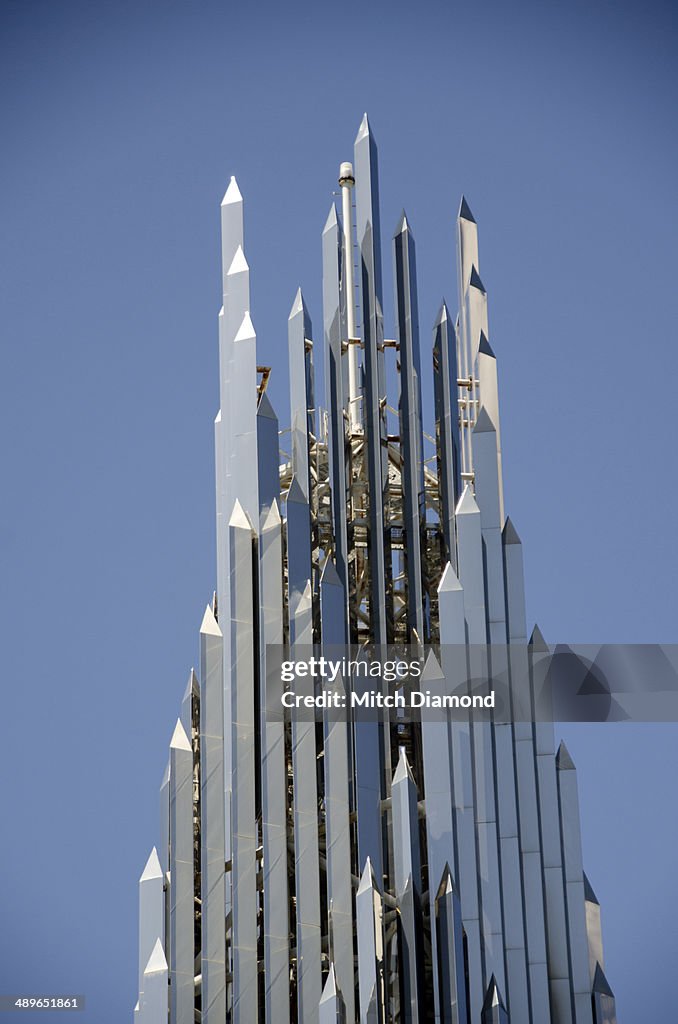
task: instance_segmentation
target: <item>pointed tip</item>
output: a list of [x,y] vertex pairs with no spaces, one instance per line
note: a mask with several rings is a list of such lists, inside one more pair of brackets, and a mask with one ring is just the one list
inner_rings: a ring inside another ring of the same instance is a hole
[[249,312],[246,312],[240,327],[234,339],[234,343],[253,340],[256,339],[256,334]]
[[400,747],[398,763],[392,779],[392,784],[395,785],[403,781],[409,780],[416,785],[406,752],[405,747]]
[[167,971],[168,967],[163,948],[162,943],[159,937],[154,946],[144,971],[144,975],[148,975]]
[[221,206],[244,201],[240,191],[235,176],[231,176],[230,182],[224,195]]
[[262,526],[262,532],[264,532],[279,527],[282,521],[277,500],[274,498],[272,503],[266,514]]
[[338,217],[335,203],[332,201],[330,208],[323,230],[323,234],[331,230],[335,230],[338,225]]
[[448,861],[444,866],[437,892],[436,899],[441,899],[448,896],[456,891],[456,887],[454,881]]
[[451,318],[449,312],[445,299],[443,298],[434,324],[434,328],[438,327],[442,324],[450,321]]
[[440,664],[433,650],[429,650],[424,666],[421,677],[422,681],[430,682],[437,681],[445,677]]
[[588,878],[585,872],[583,873],[585,901],[599,906],[599,902]]
[[503,529],[503,541],[505,546],[517,545],[521,545],[521,540],[510,517],[507,516]]
[[604,995],[614,998],[614,994],[607,980],[600,963],[596,963],[596,968],[592,988],[593,993]]
[[489,433],[491,432],[496,433],[496,428],[486,408],[482,406],[479,411],[474,425],[472,429],[473,434]]
[[478,350],[480,354],[496,359],[495,354],[484,332],[481,329],[480,335],[479,348]]
[[178,719],[170,742],[170,749],[186,750],[190,751],[192,748],[183,725],[180,719]]
[[368,856],[366,859],[364,868],[360,880],[357,893],[360,894],[370,889],[375,889],[379,891],[376,879],[374,873],[370,857]]
[[476,502],[470,485],[466,484],[458,503],[455,513],[456,515],[473,514],[479,514],[479,508]]
[[371,131],[367,112],[365,112],[362,119],[355,142],[357,143],[366,137],[370,137]]
[[474,217],[471,211],[465,196],[463,194],[462,196],[458,215],[459,219],[463,219],[475,224],[476,222]]
[[221,637],[222,633],[219,627],[211,604],[208,604],[204,614],[200,629],[200,633],[206,635],[211,635]]
[[486,291],[475,265],[472,268],[469,282],[470,286],[475,288],[484,294],[486,294]]
[[273,420],[277,422],[277,417],[266,391],[262,391],[257,408],[257,417]]
[[483,1010],[487,1010],[494,1007],[498,1007],[505,1011],[505,1008],[497,981],[495,975],[492,973],[483,1005]]
[[538,625],[535,623],[529,642],[529,646],[539,651],[548,652],[549,649],[544,637]]
[[288,319],[290,320],[301,312],[304,312],[306,308],[302,292],[301,287],[298,287],[291,309]]
[[232,276],[239,273],[249,271],[249,267],[242,248],[239,244],[230,266],[227,272],[227,276]]
[[459,591],[463,589],[461,584],[451,562],[447,562],[438,587],[438,593],[444,592]]
[[140,878],[139,881],[142,882],[163,877],[163,872],[155,845],[152,849]]
[[321,574],[321,578],[320,580],[321,586],[342,586],[341,581],[339,576],[333,559],[328,557],[325,561]]
[[229,525],[229,528],[244,529],[251,531],[252,527],[250,521],[239,500],[236,498],[228,525]]
[[308,505],[308,500],[300,483],[296,474],[294,474],[291,481],[289,488],[286,495],[286,500],[287,504],[294,503]]
[[403,208],[393,236],[396,239],[400,234],[407,233],[411,234],[411,229],[404,209]]
[[556,768],[560,771],[575,770],[575,766],[564,741],[561,741],[556,756]]
[[335,972],[333,963],[330,963],[329,971],[322,993],[320,1004],[335,999],[338,993]]

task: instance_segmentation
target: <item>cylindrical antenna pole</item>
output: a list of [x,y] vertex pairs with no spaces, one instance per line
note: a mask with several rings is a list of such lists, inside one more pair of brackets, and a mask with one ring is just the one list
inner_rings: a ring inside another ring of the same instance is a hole
[[351,434],[361,430],[359,399],[359,387],[358,346],[356,342],[354,270],[353,255],[353,231],[352,192],[355,182],[352,163],[345,162],[340,165],[339,184],[342,190],[342,211],[344,242],[345,290],[346,298],[348,345],[349,416]]

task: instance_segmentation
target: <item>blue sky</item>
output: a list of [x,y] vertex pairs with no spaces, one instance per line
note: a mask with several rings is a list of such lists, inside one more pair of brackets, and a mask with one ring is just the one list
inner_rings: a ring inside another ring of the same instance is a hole
[[[454,218],[463,191],[480,225],[481,273],[489,294],[491,339],[500,363],[506,506],[525,544],[529,616],[550,640],[676,642],[676,511],[675,413],[678,209],[676,11],[673,3],[370,3],[346,9],[323,3],[234,7],[212,1],[4,2],[0,9],[2,403],[2,622],[4,662],[0,872],[0,990],[76,990],[89,998],[83,1020],[104,1024],[126,1020],[135,1001],[136,882],[158,830],[157,791],[187,674],[197,655],[197,630],[214,584],[212,421],[217,410],[217,313],[220,302],[218,206],[231,174],[236,174],[246,201],[246,251],[253,278],[253,316],[265,361],[274,365],[271,396],[282,420],[287,420],[286,319],[299,283],[320,327],[320,239],[341,159],[349,159],[362,112],[368,110],[380,148],[387,327],[393,323],[389,240],[404,205],[417,239],[423,353],[442,294],[455,307]],[[623,1024],[658,1018],[670,999],[678,946],[675,865],[678,824],[670,786],[678,768],[674,726],[594,726],[562,729],[579,769],[586,868],[603,907],[608,972]]]

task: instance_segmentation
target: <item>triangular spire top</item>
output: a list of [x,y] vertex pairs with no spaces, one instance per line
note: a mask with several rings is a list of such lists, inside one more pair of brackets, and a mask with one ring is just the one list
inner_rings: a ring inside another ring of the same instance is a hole
[[257,417],[265,418],[277,421],[277,417],[266,391],[261,394],[257,408]]
[[593,993],[604,995],[614,998],[614,994],[607,980],[600,963],[596,963],[596,968],[592,988]]
[[556,755],[556,766],[559,771],[575,770],[575,766],[563,740],[561,742]]
[[505,546],[516,545],[520,545],[521,541],[519,536],[510,517],[507,516],[503,530],[503,540]]
[[262,525],[262,532],[279,527],[281,523],[281,518],[277,500],[274,498],[272,503],[266,514],[265,518]]
[[227,276],[232,276],[238,273],[249,271],[249,266],[246,260],[242,246],[239,245],[234,256],[230,266],[227,272]]
[[204,615],[200,629],[200,633],[206,635],[211,635],[221,637],[222,633],[218,625],[212,606],[208,604]]
[[144,971],[144,976],[156,973],[166,972],[168,967],[161,940],[158,938],[154,946]]
[[251,523],[239,500],[236,498],[228,525],[233,528],[251,530],[252,528]]
[[486,294],[486,291],[481,279],[474,264],[471,269],[470,282],[470,286],[476,288],[484,294]]
[[240,327],[234,339],[234,343],[255,339],[256,335],[249,312],[246,312]]
[[244,201],[240,191],[235,176],[231,176],[230,182],[228,186],[222,201],[222,206]]
[[467,482],[458,503],[455,514],[459,515],[479,513],[479,508],[476,502],[470,485]]
[[394,233],[394,238],[401,234],[405,232],[411,233],[411,229],[404,209],[403,208],[401,215]]
[[308,504],[308,500],[300,483],[296,474],[294,474],[291,481],[289,488],[286,495],[286,503],[291,503]]
[[357,143],[367,136],[371,134],[368,118],[367,112],[365,112],[359,128],[357,136],[355,141],[357,145]]
[[444,592],[459,591],[463,589],[461,584],[451,562],[448,562],[443,572],[438,588],[438,593]]
[[476,222],[464,195],[462,195],[459,212],[458,215],[459,219],[463,219],[475,224]]
[[323,989],[320,1002],[321,1004],[335,999],[338,993],[335,972],[333,963],[330,963],[330,967],[324,988]]
[[301,287],[298,287],[288,319],[291,319],[298,314],[306,309]]
[[142,882],[163,877],[163,873],[158,856],[156,847],[154,846],[151,851],[139,881]]
[[333,559],[328,557],[325,561],[321,574],[321,578],[320,580],[321,586],[341,586],[342,584],[335,565]]
[[535,624],[529,641],[529,645],[539,651],[548,652],[549,648],[538,625]]
[[588,878],[585,871],[583,875],[584,883],[584,889],[585,901],[599,906],[599,902]]
[[397,766],[393,776],[392,784],[395,785],[400,782],[404,781],[408,779],[416,786],[413,774],[406,754],[405,747],[400,747],[399,758]]
[[330,230],[335,229],[338,224],[338,217],[335,203],[332,201],[330,208],[323,230],[323,234]]
[[366,858],[365,866],[360,881],[357,893],[361,894],[369,889],[375,889],[379,892],[370,857]]
[[442,874],[440,883],[438,889],[436,898],[440,899],[454,893],[456,890],[449,863],[446,862]]
[[496,432],[496,428],[491,419],[484,405],[479,412],[472,431],[475,434],[490,432]]
[[483,1010],[486,1010],[496,1006],[504,1010],[505,1008],[497,982],[494,973],[491,977],[483,1005]]
[[481,330],[480,334],[479,349],[479,353],[497,359],[483,330]]
[[170,749],[174,749],[191,751],[192,748],[183,725],[178,718],[170,744]]
[[448,308],[444,298],[443,298],[434,324],[434,328],[440,326],[441,324],[450,320],[450,316]]
[[422,682],[437,682],[444,678],[444,674],[437,658],[431,649],[427,656],[421,676]]

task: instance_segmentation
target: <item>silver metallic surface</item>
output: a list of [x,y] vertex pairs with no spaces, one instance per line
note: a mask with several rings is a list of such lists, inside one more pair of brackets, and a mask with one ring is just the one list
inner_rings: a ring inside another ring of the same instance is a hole
[[365,864],[356,896],[356,919],[358,963],[359,1011],[360,1024],[370,1024],[374,1021],[382,1022],[384,1009],[384,959],[383,904],[381,894],[369,857]]
[[170,835],[171,857],[170,890],[170,983],[171,1020],[177,1024],[192,1024],[194,1017],[194,886],[193,813],[193,750],[182,723],[178,720],[170,745]]
[[[351,873],[351,811],[349,785],[351,770],[350,723],[342,718],[336,720],[326,715],[324,725],[324,778],[327,876],[328,931],[331,938],[330,954],[338,979],[348,1020],[355,1020],[353,932],[353,895]],[[320,585],[320,602],[323,650],[333,644],[344,644],[347,631],[345,593],[334,564],[329,558],[323,569]],[[347,694],[343,679],[339,676],[334,688],[340,694]]]
[[598,965],[594,976],[592,993],[593,997],[593,1024],[617,1024],[616,1005],[614,996],[601,966]]
[[435,938],[434,976],[437,980],[437,989],[439,993],[439,1008],[436,1019],[443,1024],[468,1024],[464,959],[464,933],[461,914],[461,907],[449,867],[446,863],[434,898],[431,936]]
[[164,943],[165,929],[165,903],[163,870],[155,847],[153,847],[139,881],[139,930],[138,989],[141,994],[143,990],[143,973],[158,938]]
[[202,1018],[204,1024],[223,1024],[226,1012],[226,971],[225,922],[227,887],[225,871],[224,771],[223,654],[222,633],[211,609],[208,605],[200,630],[200,736],[201,758],[201,895],[202,901],[201,934]]
[[[280,444],[277,418],[270,401],[272,367],[259,365],[250,309],[250,270],[244,251],[242,196],[233,178],[222,204],[222,308],[219,315],[219,412],[215,421],[217,591],[200,630],[200,672],[189,677],[161,791],[161,839],[140,880],[138,1024],[225,1023],[310,1024],[413,1022],[446,1024],[613,1024],[614,997],[604,976],[600,908],[583,873],[575,769],[562,746],[556,763],[553,727],[537,711],[551,658],[537,629],[527,645],[522,549],[512,522],[504,517],[497,361],[488,339],[488,296],[479,274],[477,224],[464,198],[457,218],[459,314],[455,324],[444,302],[433,331],[434,439],[423,432],[415,259],[411,226],[403,214],[394,238],[396,320],[392,337],[384,338],[377,152],[366,116],[355,141],[355,170],[345,161],[340,174],[344,232],[333,202],[322,236],[324,389],[328,410],[316,407],[311,320],[299,289],[288,320],[291,443]],[[484,690],[490,678],[509,680],[492,719],[464,708],[436,715],[350,709],[351,699],[366,691],[381,697],[408,692],[399,676],[365,674],[364,667],[382,655],[369,644],[410,644],[408,657],[420,659],[420,688],[435,694]],[[347,710],[304,713],[282,707],[290,695],[303,701],[332,693]],[[338,655],[359,660],[329,678],[300,670],[311,654],[331,665]],[[352,270],[355,259],[362,316],[356,318]],[[355,198],[357,245],[353,245],[351,196]],[[293,664],[280,671],[279,651]]]
[[565,744],[561,742],[556,758],[557,779],[560,814],[560,832],[565,890],[574,1017],[576,1024],[592,1024],[591,995],[585,901],[576,770]]
[[375,643],[388,642],[391,614],[390,603],[390,532],[388,528],[388,472],[386,446],[387,433],[385,411],[386,390],[383,347],[383,320],[377,152],[376,143],[365,114],[355,141],[356,207],[357,240],[360,252],[364,357],[364,407],[369,489],[369,587],[372,634]]
[[338,988],[333,964],[331,963],[319,1005],[319,1024],[346,1024],[347,1018],[344,1002],[341,992]]
[[461,493],[461,458],[457,388],[458,374],[455,330],[446,305],[443,301],[434,326],[433,362],[437,468],[439,483],[439,512],[443,544],[443,563],[450,562],[456,570],[456,542],[454,520],[454,511]]
[[[452,754],[455,830],[455,876],[458,881],[463,926],[466,932],[470,986],[469,1010],[473,1019],[479,1019],[484,993],[477,866],[473,761],[473,737],[469,716],[463,714],[455,717],[450,723],[450,738]],[[441,652],[446,684],[450,690],[454,684],[454,664],[452,653],[457,645],[466,644],[465,602],[463,589],[452,566],[449,562],[444,571],[438,590]]]
[[393,239],[395,280],[397,334],[400,358],[400,395],[399,412],[401,471],[407,590],[406,610],[408,627],[409,643],[425,642],[428,638],[429,628],[428,601],[422,585],[422,540],[425,522],[425,509],[419,339],[415,246],[411,229],[403,212]]
[[231,581],[230,596],[231,709],[233,758],[231,819],[232,837],[232,916],[233,1024],[247,1024],[257,1018],[258,992],[256,856],[257,840],[255,794],[255,643],[253,556],[253,534],[251,522],[237,499],[229,523]]
[[[296,928],[297,998],[299,1019],[310,1024],[317,1022],[321,995],[321,949],[320,890],[316,730],[314,721],[302,721],[292,716],[292,762],[294,795],[293,805],[296,902]],[[290,597],[290,631],[293,655],[296,646],[309,646],[312,641],[312,601],[310,579],[302,591],[295,590]],[[308,696],[313,693],[313,679],[307,676],[297,682],[297,693]]]
[[[289,997],[289,929],[286,756],[285,745],[285,723],[280,702],[283,686],[279,673],[268,671],[266,645],[283,643],[283,635],[282,523],[275,498],[268,511],[262,516],[259,551],[260,641],[260,677],[261,797],[263,864],[264,944],[265,1008],[267,1024],[288,1024],[290,1018]],[[280,707],[280,714],[274,717],[267,710]]]

